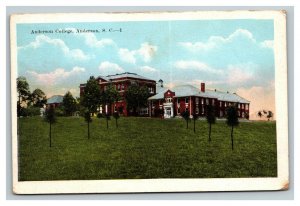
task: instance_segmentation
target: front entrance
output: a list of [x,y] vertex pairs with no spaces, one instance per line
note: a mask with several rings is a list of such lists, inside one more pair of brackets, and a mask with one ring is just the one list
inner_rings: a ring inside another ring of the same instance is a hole
[[173,103],[164,103],[164,118],[170,118],[174,116],[173,105]]

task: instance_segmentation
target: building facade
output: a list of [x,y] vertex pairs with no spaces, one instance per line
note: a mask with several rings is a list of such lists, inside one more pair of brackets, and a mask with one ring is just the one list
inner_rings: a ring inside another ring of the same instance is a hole
[[226,116],[226,111],[227,107],[232,105],[237,104],[238,110],[238,114],[239,118],[249,118],[250,105],[249,101],[241,97],[235,93],[223,92],[215,90],[205,90],[205,83],[201,83],[200,88],[197,88],[191,85],[185,85],[177,86],[171,89],[166,89],[149,98],[149,116],[154,117],[158,117],[169,118],[173,117],[178,116],[184,111],[188,111],[190,115],[196,114],[201,117],[206,115],[206,105],[213,105],[215,108],[215,113],[218,118],[222,118]]
[[[98,112],[104,114],[108,113],[111,114],[117,111],[124,116],[136,115],[132,111],[128,111],[125,99],[125,93],[130,85],[135,84],[139,86],[146,86],[151,96],[148,99],[148,107],[140,108],[138,115],[143,116],[170,118],[180,116],[183,111],[188,111],[190,115],[196,114],[201,117],[206,115],[206,105],[213,105],[215,108],[215,113],[217,117],[222,118],[226,117],[226,111],[227,107],[232,105],[237,104],[239,117],[248,119],[250,110],[250,102],[235,93],[216,91],[218,90],[206,90],[205,83],[201,83],[199,89],[191,85],[185,85],[177,86],[171,89],[163,87],[163,81],[159,80],[157,85],[155,81],[134,73],[124,72],[126,73],[104,76],[100,76],[96,78],[101,92],[105,91],[109,85],[113,85],[120,95],[120,100],[110,105],[100,105]],[[86,84],[80,84],[80,96],[83,95]]]
[[[100,105],[98,113],[107,113],[111,114],[116,111],[125,116],[129,116],[133,114],[133,111],[128,111],[124,95],[130,85],[135,84],[139,86],[145,86],[149,89],[148,90],[151,95],[155,95],[156,93],[156,81],[147,78],[142,76],[135,73],[126,72],[124,73],[119,74],[104,76],[100,76],[96,78],[98,82],[99,86],[101,92],[105,91],[108,87],[110,85],[114,86],[117,91],[119,92],[120,96],[121,97],[119,101],[110,105],[106,104],[107,105]],[[139,109],[141,110],[139,115],[148,116],[149,112],[147,107]],[[86,84],[80,84],[80,96],[82,96],[83,95]]]

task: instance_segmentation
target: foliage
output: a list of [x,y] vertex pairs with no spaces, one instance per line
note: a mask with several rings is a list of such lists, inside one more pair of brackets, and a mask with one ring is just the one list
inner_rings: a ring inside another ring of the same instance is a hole
[[17,89],[18,95],[17,112],[18,116],[21,116],[20,111],[21,113],[21,109],[25,107],[22,107],[22,103],[29,99],[30,95],[29,85],[25,77],[21,76],[17,78]]
[[108,122],[111,118],[109,113],[106,113],[105,115],[107,126],[107,130],[108,128]]
[[190,119],[189,112],[187,111],[185,111],[181,113],[181,115],[186,122],[186,127],[188,130],[188,123]]
[[45,112],[45,116],[44,114],[45,121],[46,121],[51,124],[55,123],[56,122],[56,118],[55,109],[52,107],[50,107],[46,109]]
[[29,100],[31,105],[36,107],[40,107],[40,108],[44,106],[47,102],[47,99],[45,93],[40,89],[38,88],[34,90],[30,95]]
[[269,122],[270,118],[274,117],[273,116],[273,112],[272,111],[268,111],[267,117]]
[[115,119],[116,123],[116,127],[118,127],[118,120],[120,117],[119,113],[118,112],[115,112],[114,111],[113,116]]
[[102,97],[102,101],[104,104],[108,104],[110,105],[115,102],[119,100],[120,100],[120,95],[118,91],[116,89],[111,83],[110,85],[108,85],[107,89],[103,92]]
[[231,126],[231,141],[232,151],[234,147],[233,148],[234,143],[233,142],[233,127],[238,125],[239,124],[238,115],[238,110],[236,106],[229,106],[227,109],[227,118],[226,122],[228,126]]
[[55,115],[57,116],[61,116],[59,117],[64,116],[65,116],[64,107],[63,106],[59,106],[55,108]]
[[77,108],[76,107],[77,103],[76,105],[76,100],[71,93],[71,92],[68,91],[64,96],[63,99],[63,105],[64,111],[66,116],[70,116],[75,112]]
[[81,101],[82,106],[83,106],[91,113],[95,112],[97,111],[97,107],[99,106],[101,98],[100,89],[98,83],[98,82],[92,75],[88,81],[87,80],[86,86],[84,90],[83,95]]
[[192,116],[194,123],[194,132],[196,132],[196,130],[195,127],[196,129],[195,124],[196,120],[199,119],[199,115],[195,113],[192,115]]
[[97,116],[97,118],[103,118],[104,116],[102,113],[98,113]]
[[47,108],[45,112],[45,117],[44,115],[45,121],[47,121],[48,122],[50,127],[49,128],[49,145],[51,148],[52,144],[52,132],[51,125],[55,123],[56,122],[56,118],[55,111],[54,107],[49,107],[51,108]]
[[261,111],[258,111],[257,114],[260,118],[263,116],[263,115]]
[[[73,180],[134,179],[165,178],[234,178],[277,177],[276,121],[264,122],[260,121],[246,122],[240,122],[239,127],[235,128],[236,142],[237,142],[234,153],[227,147],[228,141],[224,136],[228,127],[223,121],[215,121],[213,142],[205,141],[209,125],[203,120],[196,121],[197,133],[182,127],[182,119],[175,118],[166,120],[162,120],[158,118],[138,118],[134,117],[120,118],[119,122],[122,127],[108,131],[105,124],[99,125],[98,121],[94,121],[90,124],[90,128],[96,138],[91,141],[82,138],[86,132],[83,118],[59,117],[53,133],[57,147],[49,148],[45,147],[48,141],[48,125],[41,121],[41,117],[19,118],[20,131],[18,151],[19,173],[19,181]],[[112,127],[116,122],[109,122]]]
[[19,115],[24,117],[33,116],[39,116],[41,114],[40,109],[41,108],[30,106],[29,106],[25,108],[21,108],[19,112]]
[[93,122],[92,121],[92,119],[90,114],[87,110],[84,115],[84,118],[87,123]]
[[125,93],[125,99],[128,111],[132,110],[134,115],[137,115],[139,112],[140,108],[145,107],[146,107],[148,103],[148,99],[150,95],[150,94],[147,87],[145,86],[139,86],[135,84],[131,84],[133,85],[130,85]]
[[227,113],[226,118],[227,118],[226,122],[228,126],[237,126],[239,124],[238,115],[238,110],[236,106],[229,106],[227,109]]
[[211,140],[211,125],[214,124],[215,124],[216,120],[215,111],[215,107],[212,105],[206,105],[206,119],[209,125],[209,143]]

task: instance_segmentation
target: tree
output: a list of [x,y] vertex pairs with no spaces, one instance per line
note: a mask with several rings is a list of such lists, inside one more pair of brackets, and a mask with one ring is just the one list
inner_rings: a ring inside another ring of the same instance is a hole
[[100,96],[101,98],[100,89],[98,83],[98,82],[92,75],[88,81],[87,80],[86,86],[83,93],[81,100],[81,104],[84,108],[83,113],[85,120],[88,124],[87,123],[88,129],[88,137],[89,139],[90,135],[89,125],[92,120],[90,115],[92,114],[90,113],[94,113],[97,111],[97,107],[98,107],[101,101]]
[[194,134],[196,132],[195,128],[195,124],[196,120],[200,117],[198,115],[194,113],[192,117],[193,118],[194,126]]
[[111,114],[107,113],[105,115],[107,126],[107,130],[108,128],[108,122],[111,118],[110,119],[110,115]]
[[233,127],[238,125],[239,124],[238,115],[238,110],[236,106],[229,106],[227,109],[227,120],[226,122],[228,126],[231,126],[231,139],[232,151],[234,147],[233,146]]
[[68,91],[64,96],[63,99],[63,106],[65,114],[65,115],[70,116],[76,111],[76,99],[72,96],[71,92]]
[[211,126],[213,123],[214,125],[216,121],[215,112],[215,107],[212,105],[207,105],[206,108],[206,118],[209,125],[209,143],[211,140]]
[[268,111],[267,117],[269,122],[271,120],[269,119],[273,117],[273,112],[272,111]]
[[258,111],[257,115],[261,118],[263,115],[261,111]]
[[107,89],[103,92],[102,97],[102,101],[104,104],[108,104],[111,107],[113,103],[118,102],[116,101],[120,100],[120,95],[118,91],[116,89],[112,84],[110,84]]
[[84,106],[90,113],[94,113],[97,111],[97,107],[99,106],[101,98],[100,88],[99,87],[98,82],[92,75],[88,81],[87,80],[86,86],[84,89],[84,90],[81,101],[82,106]]
[[17,110],[17,114],[19,118],[22,108],[23,108],[22,105],[23,102],[26,102],[26,99],[27,101],[30,95],[29,85],[25,77],[21,76],[17,78],[17,88],[18,96],[18,100],[17,105],[18,103]]
[[119,113],[118,112],[114,112],[113,115],[113,117],[115,118],[116,124],[117,129],[118,127],[118,120],[120,117]]
[[88,128],[88,140],[90,137],[90,124],[92,121],[92,119],[89,111],[86,111],[84,115],[85,121],[87,122]]
[[53,125],[56,121],[55,111],[53,107],[49,107],[51,108],[46,109],[45,114],[45,122],[46,120],[49,124],[49,144],[51,148],[52,145],[52,133],[51,129],[52,123]]
[[41,108],[42,107],[46,104],[47,100],[45,93],[40,89],[38,88],[36,89],[31,93],[29,99],[31,105],[32,103],[32,106]]
[[188,123],[190,119],[189,112],[187,111],[185,111],[181,113],[181,115],[186,122],[186,129],[188,129]]
[[150,95],[150,94],[147,87],[145,86],[138,86],[137,84],[134,84],[130,85],[125,93],[125,97],[127,108],[128,110],[132,110],[134,115],[139,114],[140,108],[142,107],[146,107],[148,103],[148,99]]

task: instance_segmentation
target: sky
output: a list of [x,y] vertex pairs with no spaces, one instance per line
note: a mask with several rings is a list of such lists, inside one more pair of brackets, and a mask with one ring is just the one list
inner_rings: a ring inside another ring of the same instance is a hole
[[[274,78],[275,74],[273,45],[274,35],[273,20],[238,20],[203,20],[159,21],[115,22],[79,23],[69,23],[21,24],[17,25],[18,66],[17,75],[26,77],[31,89],[40,88],[46,93],[47,97],[57,94],[65,94],[68,90],[75,96],[79,96],[79,83],[85,83],[90,76],[106,75],[127,72],[133,72],[157,81],[162,78],[165,86],[171,88],[177,85],[190,84],[199,87],[201,82],[206,83],[206,88],[234,92],[250,101],[250,119],[257,119],[256,112],[262,109],[275,111],[275,95]],[[79,30],[92,30],[92,32],[76,32]]]

